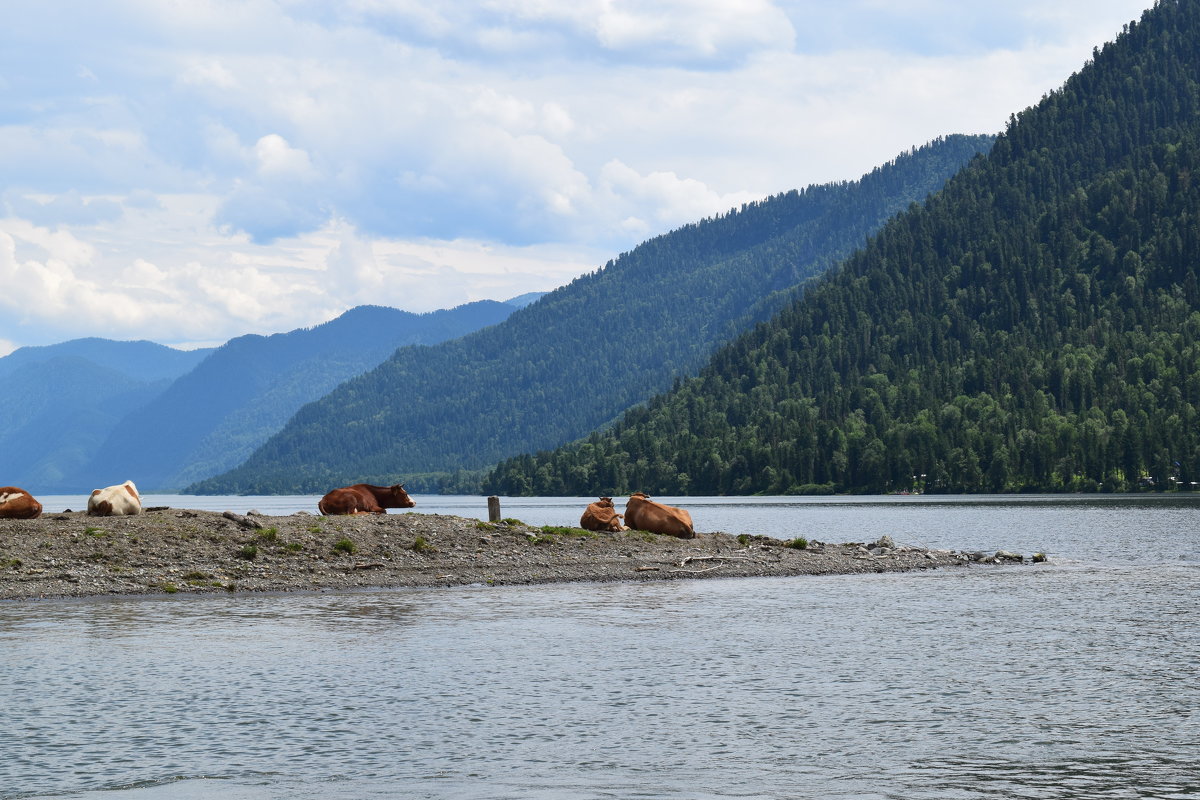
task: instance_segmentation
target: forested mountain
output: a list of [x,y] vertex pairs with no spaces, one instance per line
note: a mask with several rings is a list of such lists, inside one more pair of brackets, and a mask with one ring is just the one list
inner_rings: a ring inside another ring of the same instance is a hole
[[182,351],[145,341],[124,342],[89,337],[48,346],[23,347],[0,359],[0,485],[47,487],[61,481],[64,473],[76,469],[97,448],[117,421],[158,394],[176,377],[187,372],[209,354],[210,350]]
[[993,137],[951,136],[906,153],[857,181],[809,187],[767,199],[653,239],[519,311],[502,325],[432,348],[404,348],[374,371],[351,381],[300,412],[242,466],[221,477],[188,487],[195,492],[309,492],[356,481],[383,483],[435,471],[486,467],[506,456],[532,448],[554,446],[583,435],[700,367],[716,346],[772,314],[797,295],[803,282],[831,267],[855,249],[893,213],[925,198],[974,155],[989,148]]
[[433,344],[503,321],[516,307],[507,303],[481,301],[421,315],[379,306],[359,306],[320,326],[267,336],[249,335],[235,338],[211,353],[205,360],[115,426],[83,466],[64,478],[60,490],[81,490],[132,478],[143,490],[177,490],[192,481],[218,473],[239,463],[289,419],[299,407],[327,393],[341,382],[375,367],[402,345]]
[[491,473],[489,491],[511,494],[692,493],[925,490],[958,492],[1162,488],[1200,480],[1200,31],[1200,0],[1164,0],[1050,95],[1012,120],[989,154],[950,180],[942,192],[891,221],[867,246],[774,319],[718,352],[699,376],[627,415],[616,427],[558,451],[510,459]]

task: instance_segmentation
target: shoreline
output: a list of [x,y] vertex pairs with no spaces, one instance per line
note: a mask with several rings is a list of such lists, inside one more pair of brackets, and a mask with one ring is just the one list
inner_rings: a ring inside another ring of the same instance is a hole
[[34,520],[0,520],[0,600],[11,601],[82,597],[251,592],[326,591],[352,589],[696,579],[714,577],[751,577],[879,573],[966,566],[980,559],[980,554],[900,546],[873,547],[864,543],[824,544],[810,541],[808,549],[797,549],[782,539],[715,532],[687,540],[635,531],[612,533],[527,525],[515,520],[492,524],[465,517],[417,513],[328,518],[304,512],[277,516],[158,507],[133,516],[91,517],[82,512],[51,513]]

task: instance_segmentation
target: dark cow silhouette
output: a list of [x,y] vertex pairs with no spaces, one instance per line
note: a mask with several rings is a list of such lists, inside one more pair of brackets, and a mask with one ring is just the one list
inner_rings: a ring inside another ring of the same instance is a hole
[[334,489],[325,495],[318,504],[319,511],[325,515],[348,515],[372,513],[386,513],[387,508],[413,508],[416,504],[405,491],[402,483],[388,487],[365,484],[356,484],[351,486]]

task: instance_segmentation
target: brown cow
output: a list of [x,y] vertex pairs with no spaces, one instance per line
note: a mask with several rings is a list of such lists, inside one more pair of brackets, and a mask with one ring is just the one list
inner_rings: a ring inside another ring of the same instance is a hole
[[658,503],[649,499],[645,493],[636,492],[630,495],[625,512],[625,521],[633,529],[640,530],[687,539],[695,538],[695,532],[690,514],[686,510]]
[[334,489],[325,495],[318,504],[319,511],[325,515],[349,515],[373,513],[386,513],[386,508],[413,508],[416,504],[405,491],[402,484],[387,487],[364,484],[356,484],[351,486]]
[[29,493],[21,488],[11,487],[0,487],[0,518],[15,519],[33,519],[39,517],[42,512],[42,505]]
[[622,515],[616,513],[611,497],[601,497],[598,501],[592,502],[585,510],[580,521],[580,527],[586,530],[593,531],[622,532],[629,529],[622,524]]

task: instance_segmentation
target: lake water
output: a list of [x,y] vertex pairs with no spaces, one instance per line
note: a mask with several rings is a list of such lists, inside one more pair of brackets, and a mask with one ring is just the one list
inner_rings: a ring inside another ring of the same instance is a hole
[[[581,585],[0,603],[0,798],[84,798],[88,800],[394,798],[912,798],[1200,798],[1196,744],[1200,739],[1200,501],[1178,497],[900,498],[681,498],[701,529],[865,542],[884,534],[927,546],[1050,553],[1048,565],[986,566],[912,574]],[[316,498],[147,498],[148,504],[280,513],[314,509]],[[503,499],[503,514],[538,524],[572,524],[583,507],[577,498]],[[486,516],[484,499],[417,497],[419,511]]]

